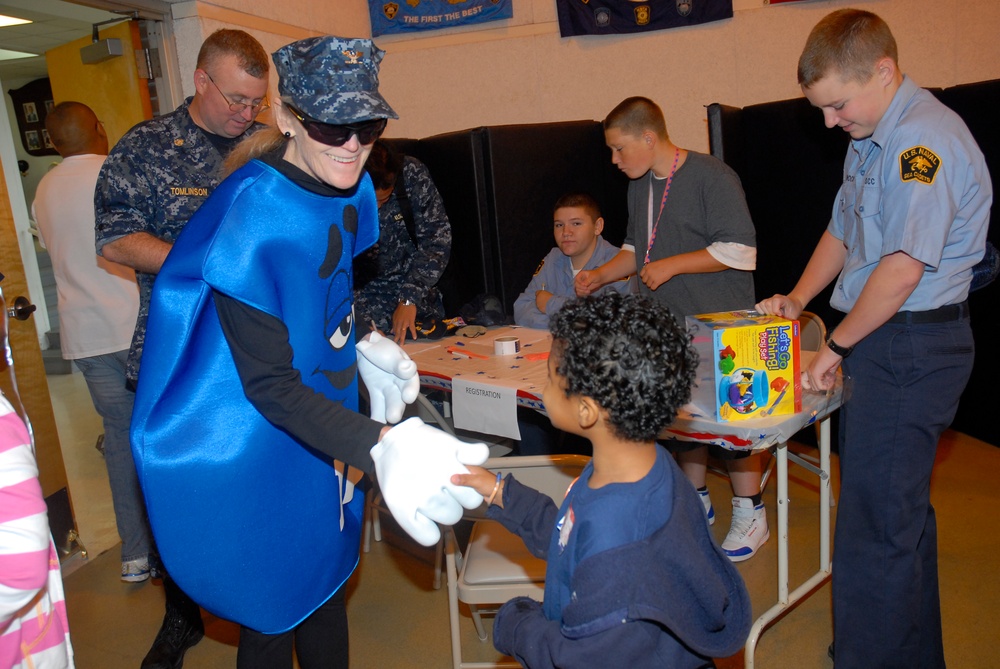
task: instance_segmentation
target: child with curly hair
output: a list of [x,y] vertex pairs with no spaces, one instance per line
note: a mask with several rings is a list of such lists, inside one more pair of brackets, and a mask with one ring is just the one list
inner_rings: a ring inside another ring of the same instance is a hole
[[[590,440],[594,455],[559,507],[546,496],[519,483],[511,474],[501,481],[487,514],[523,539],[530,552],[547,560],[544,604],[521,596],[504,604],[494,622],[494,646],[527,667],[713,667],[711,658],[731,656],[744,644],[750,625],[751,603],[740,575],[711,537],[697,493],[665,450],[654,441],[688,399],[698,360],[688,337],[664,306],[643,297],[610,292],[569,301],[551,320],[552,348],[548,363],[548,382],[543,395],[546,411],[555,427]],[[470,486],[488,498],[497,484],[496,476],[479,467],[470,467],[471,473],[452,476],[452,483]]]

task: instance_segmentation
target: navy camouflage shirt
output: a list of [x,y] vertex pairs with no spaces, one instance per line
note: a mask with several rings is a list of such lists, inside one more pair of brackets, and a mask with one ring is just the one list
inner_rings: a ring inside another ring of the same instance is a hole
[[384,333],[392,331],[392,316],[399,302],[408,299],[417,304],[418,320],[430,316],[441,318],[445,315],[441,295],[436,286],[448,263],[451,249],[451,228],[442,199],[426,167],[416,159],[406,155],[401,175],[413,213],[416,244],[409,234],[395,192],[379,209],[380,234],[378,243],[355,260],[355,264],[369,267],[371,276],[360,276],[356,269],[355,312],[361,330],[365,331],[373,320]]
[[[193,215],[219,183],[224,156],[202,128],[195,124],[188,111],[191,102],[190,97],[172,113],[141,123],[130,129],[112,149],[101,170],[95,194],[96,232],[96,250],[101,255],[104,245],[133,233],[144,232],[172,243]],[[127,378],[134,383],[138,375],[152,288],[155,275],[136,271],[140,292],[140,307],[127,364]],[[255,122],[243,136],[247,136],[266,126]]]

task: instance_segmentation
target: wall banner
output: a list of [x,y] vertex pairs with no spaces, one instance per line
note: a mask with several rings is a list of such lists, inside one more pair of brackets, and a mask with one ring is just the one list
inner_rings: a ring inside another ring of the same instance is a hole
[[731,18],[733,14],[732,0],[556,0],[561,37],[581,35],[620,34],[642,32],[683,27]]
[[513,14],[513,0],[368,0],[371,20],[373,38],[382,35],[415,32],[462,26],[512,18]]

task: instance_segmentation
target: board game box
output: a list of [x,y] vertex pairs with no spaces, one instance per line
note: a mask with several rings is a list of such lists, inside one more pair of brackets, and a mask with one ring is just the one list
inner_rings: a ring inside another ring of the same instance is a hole
[[744,310],[687,316],[687,326],[700,357],[699,378],[692,400],[701,410],[713,412],[718,421],[737,421],[774,415],[791,414],[801,410],[799,322],[776,316],[763,315],[751,310]]

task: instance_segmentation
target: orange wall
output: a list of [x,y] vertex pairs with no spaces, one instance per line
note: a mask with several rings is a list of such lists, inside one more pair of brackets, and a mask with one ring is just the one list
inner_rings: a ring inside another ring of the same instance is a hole
[[99,38],[116,38],[122,41],[124,55],[111,58],[101,63],[85,65],[81,62],[80,49],[92,42],[91,38],[82,38],[50,50],[45,54],[55,103],[72,100],[84,103],[91,107],[103,122],[112,146],[133,125],[151,116],[148,91],[145,80],[139,79],[133,44],[133,22],[125,21],[100,31]]

